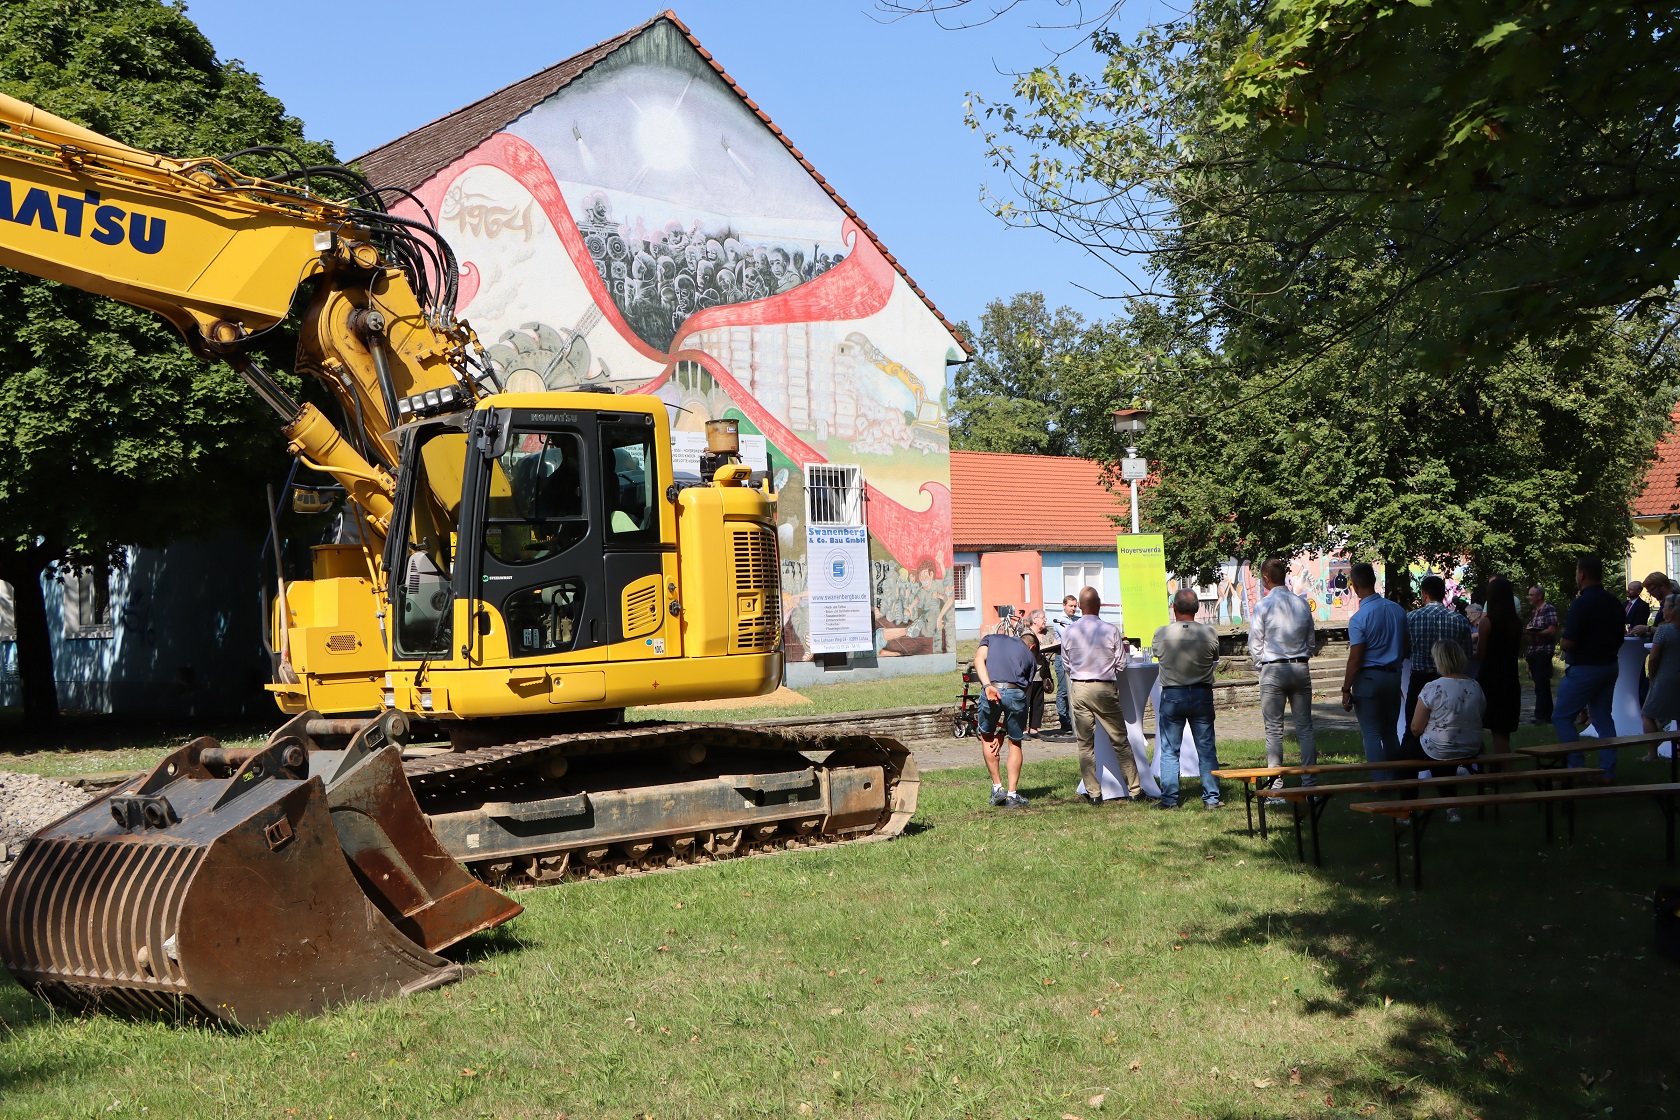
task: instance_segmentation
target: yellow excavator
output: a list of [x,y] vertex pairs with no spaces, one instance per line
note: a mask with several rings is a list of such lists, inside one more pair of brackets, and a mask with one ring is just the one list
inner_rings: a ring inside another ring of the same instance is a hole
[[[916,806],[916,765],[899,743],[864,735],[824,739],[705,724],[623,723],[626,706],[759,695],[776,687],[783,672],[774,499],[739,461],[732,421],[711,421],[699,481],[675,477],[667,406],[650,396],[505,392],[471,329],[455,317],[456,267],[448,243],[430,226],[387,212],[381,191],[346,168],[307,168],[266,181],[237,171],[236,158],[172,159],[140,151],[0,94],[0,265],[149,308],[171,321],[199,357],[226,361],[277,415],[293,456],[340,487],[352,530],[312,550],[312,578],[279,581],[273,609],[274,696],[288,718],[261,748],[230,748],[198,738],[140,776],[33,836],[0,889],[0,962],[23,984],[57,1005],[190,1015],[258,1028],[279,1016],[436,986],[463,973],[441,950],[520,912],[504,888],[692,865],[745,854],[899,834]],[[252,341],[291,315],[302,302],[298,363],[343,419],[294,398],[253,359]],[[310,179],[349,185],[347,203],[310,190]]]

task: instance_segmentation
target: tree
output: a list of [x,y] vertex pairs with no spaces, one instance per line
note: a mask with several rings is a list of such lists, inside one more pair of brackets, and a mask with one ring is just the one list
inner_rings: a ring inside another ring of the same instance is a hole
[[1672,5],[1638,5],[1620,0],[1461,0],[1449,5],[1339,0],[1272,0],[1226,75],[1221,126],[1241,131],[1259,123],[1264,140],[1288,147],[1303,138],[1326,149],[1341,147],[1361,129],[1377,142],[1354,144],[1361,158],[1322,164],[1322,184],[1404,234],[1410,249],[1404,264],[1423,285],[1465,266],[1490,278],[1458,313],[1460,339],[1564,330],[1603,309],[1666,299],[1680,272],[1680,26]]
[[1050,311],[1041,292],[1022,292],[1009,299],[992,300],[983,312],[979,332],[962,323],[958,331],[975,343],[975,357],[956,371],[951,412],[952,447],[963,450],[1063,456],[1084,455],[1082,436],[1095,422],[1106,427],[1109,413],[1120,404],[1109,400],[1105,390],[1113,382],[1111,337],[1103,325],[1088,325],[1082,316],[1066,306]]
[[[261,482],[282,461],[276,424],[229,368],[195,359],[165,321],[149,313],[16,272],[0,270],[0,578],[13,585],[26,719],[37,724],[58,712],[41,577],[55,562],[82,564],[117,553],[123,545],[157,545],[261,515]],[[330,162],[330,148],[304,142],[301,127],[240,63],[221,60],[181,7],[154,0],[14,0],[0,10],[0,90],[134,146],[171,154],[222,154],[260,143],[299,149],[311,163]],[[284,354],[287,340],[276,334],[271,349]],[[267,365],[284,369],[290,364],[271,355]]]
[[1522,280],[1526,246],[1544,239],[1513,216],[1448,195],[1360,189],[1361,174],[1390,160],[1456,47],[1451,38],[1415,36],[1386,63],[1408,75],[1393,93],[1349,70],[1343,95],[1297,123],[1287,115],[1234,114],[1230,76],[1286,1],[1205,0],[1128,41],[1102,23],[1089,32],[1102,65],[1091,74],[1044,67],[1019,77],[1012,102],[975,109],[995,162],[1014,177],[1015,195],[995,203],[1005,219],[1043,226],[1102,255],[1141,255],[1147,270],[1125,329],[1131,354],[1109,390],[1142,393],[1156,405],[1143,450],[1159,465],[1143,519],[1167,532],[1170,563],[1205,576],[1222,559],[1339,548],[1398,562],[1470,556],[1481,569],[1540,571],[1560,549],[1625,550],[1630,503],[1676,395],[1667,290],[1552,285],[1567,301],[1503,304],[1495,296]]

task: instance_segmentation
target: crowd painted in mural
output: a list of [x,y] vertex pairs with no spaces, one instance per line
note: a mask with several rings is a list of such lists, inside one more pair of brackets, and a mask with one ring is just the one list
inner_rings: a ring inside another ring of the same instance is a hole
[[[1348,582],[1348,572],[1352,561],[1340,554],[1331,556],[1304,556],[1291,561],[1288,589],[1304,598],[1320,622],[1346,622],[1356,610],[1358,601]],[[1241,624],[1249,617],[1263,593],[1257,570],[1246,561],[1230,561],[1221,569],[1214,585],[1200,588],[1206,620],[1219,624]],[[1413,565],[1410,570],[1414,586],[1424,575],[1439,574],[1447,581],[1448,603],[1459,597],[1468,597],[1470,587],[1462,581],[1466,573],[1462,566],[1443,571],[1422,565]],[[1385,578],[1384,567],[1380,562],[1375,564],[1379,585]],[[1169,580],[1168,594],[1178,589],[1178,580]]]
[[529,392],[593,387],[656,395],[672,406],[673,430],[699,432],[707,418],[736,417],[743,433],[764,435],[778,499],[785,633],[790,661],[811,656],[805,573],[805,470],[828,463],[860,467],[874,602],[874,651],[880,658],[946,654],[953,650],[946,361],[961,355],[961,345],[865,233],[671,24],[662,21],[438,173],[414,192],[435,215],[462,263],[460,310],[475,326],[506,389]]

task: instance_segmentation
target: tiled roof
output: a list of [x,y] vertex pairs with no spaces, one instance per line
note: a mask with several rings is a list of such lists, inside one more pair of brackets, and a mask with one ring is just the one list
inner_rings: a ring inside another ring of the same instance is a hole
[[970,356],[973,348],[927,296],[861,217],[853,210],[760,107],[725,70],[672,11],[666,10],[637,26],[370,151],[354,161],[376,186],[395,185],[414,190],[436,173],[587,72],[593,66],[661,21],[668,20],[754,113],[847,216],[852,218],[920,299]]
[[1680,407],[1671,415],[1671,427],[1657,446],[1656,457],[1646,472],[1643,491],[1633,504],[1635,517],[1660,517],[1680,515]]
[[953,541],[956,550],[1011,548],[1039,550],[1070,549],[1113,549],[1117,532],[1123,531],[1115,517],[1129,524],[1128,494],[1111,492],[1102,484],[1100,463],[1077,458],[951,451]]

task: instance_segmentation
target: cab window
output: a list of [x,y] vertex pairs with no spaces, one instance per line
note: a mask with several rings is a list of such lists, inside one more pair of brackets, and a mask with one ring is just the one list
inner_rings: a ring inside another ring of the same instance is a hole
[[659,539],[659,512],[656,499],[660,487],[655,464],[654,434],[639,415],[626,415],[622,423],[602,423],[599,428],[602,458],[603,508],[605,512],[607,539],[609,543],[656,543]]
[[585,477],[582,440],[575,434],[562,432],[511,432],[507,448],[493,467],[487,506],[485,549],[505,565],[525,565],[551,559],[580,543],[588,533],[588,517],[584,494]]

